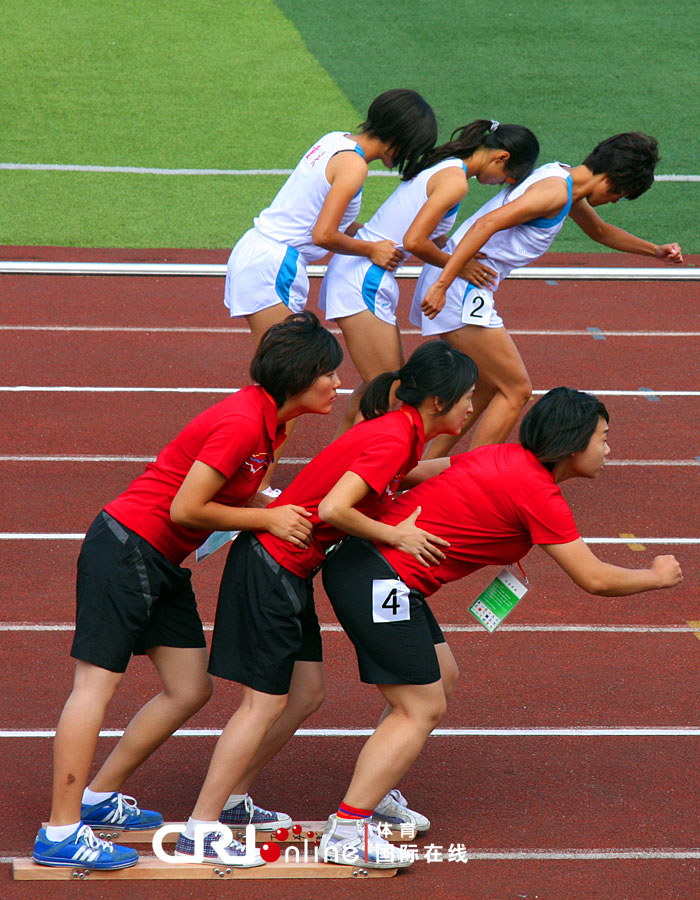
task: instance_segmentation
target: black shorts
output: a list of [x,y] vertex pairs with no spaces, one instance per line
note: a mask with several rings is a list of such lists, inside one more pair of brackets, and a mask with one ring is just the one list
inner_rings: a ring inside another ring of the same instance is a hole
[[[340,623],[355,646],[361,681],[372,684],[432,684],[440,679],[440,668],[434,645],[446,642],[442,632],[424,597],[419,591],[407,588],[389,564],[371,542],[350,537],[326,562],[323,568],[323,583]],[[400,602],[391,583],[376,586],[377,599],[373,599],[374,581],[399,581]],[[375,614],[384,616],[388,621],[375,621]]]
[[191,572],[171,562],[143,538],[124,526],[103,510],[92,523],[83,543],[77,565],[76,605],[76,627],[71,656],[115,672],[124,672],[132,654],[142,654],[156,646],[198,648],[207,646],[191,582]]
[[289,571],[276,562],[252,533],[244,532],[233,542],[223,571],[215,622],[209,668],[211,674],[243,684],[263,693],[288,694],[295,661],[322,661],[322,644],[319,624],[314,605],[312,578],[304,579]]

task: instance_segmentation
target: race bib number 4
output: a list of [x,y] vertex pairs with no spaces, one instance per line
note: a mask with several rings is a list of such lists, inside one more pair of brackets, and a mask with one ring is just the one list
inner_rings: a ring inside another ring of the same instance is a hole
[[374,623],[387,623],[410,620],[410,610],[409,589],[400,579],[373,579],[372,591],[373,619]]
[[476,287],[470,283],[464,295],[462,315],[462,322],[466,324],[471,324],[487,326],[490,319],[493,308],[493,293],[490,289]]

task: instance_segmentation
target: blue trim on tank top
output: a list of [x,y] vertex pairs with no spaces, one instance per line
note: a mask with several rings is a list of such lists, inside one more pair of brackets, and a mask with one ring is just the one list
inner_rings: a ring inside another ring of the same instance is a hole
[[276,292],[285,305],[289,307],[290,299],[290,289],[296,277],[299,252],[296,248],[291,247],[287,247],[285,255],[278,271],[275,283],[275,288]]
[[[452,216],[456,216],[459,210],[461,205],[461,200],[457,204],[447,211],[443,219],[446,219]],[[467,178],[469,177],[467,167],[463,160],[462,162],[462,167]]]
[[362,295],[366,306],[372,313],[376,314],[376,295],[382,279],[386,270],[376,264],[372,264],[368,269],[363,279],[362,286]]
[[572,178],[570,174],[566,176],[568,198],[566,203],[557,216],[550,218],[540,217],[530,221],[525,224],[541,229],[545,229],[553,227],[558,224],[569,214],[572,204]]

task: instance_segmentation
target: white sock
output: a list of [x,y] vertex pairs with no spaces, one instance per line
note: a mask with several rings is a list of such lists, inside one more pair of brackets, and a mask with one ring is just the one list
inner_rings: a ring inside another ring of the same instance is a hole
[[184,834],[189,839],[194,840],[195,836],[195,826],[201,825],[210,826],[209,830],[214,831],[218,830],[221,824],[217,821],[200,820],[190,817],[187,822]]
[[78,823],[61,826],[55,826],[47,825],[45,830],[48,841],[59,842],[70,836],[72,834],[79,828],[81,823],[79,821]]
[[102,792],[97,792],[93,791],[88,787],[86,787],[83,793],[82,799],[82,803],[88,805],[94,805],[110,798],[115,793],[114,791]]
[[224,810],[228,810],[241,803],[247,798],[248,794],[244,793],[245,794],[231,794],[226,802],[224,806]]

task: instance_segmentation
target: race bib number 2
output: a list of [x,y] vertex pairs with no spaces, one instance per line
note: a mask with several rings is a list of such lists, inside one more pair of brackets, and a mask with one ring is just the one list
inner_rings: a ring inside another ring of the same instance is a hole
[[473,324],[487,326],[490,319],[493,308],[493,293],[490,289],[476,287],[470,283],[464,295],[462,315],[462,322],[466,324]]
[[372,591],[373,619],[374,623],[387,623],[410,620],[410,610],[409,589],[400,579],[373,579]]

